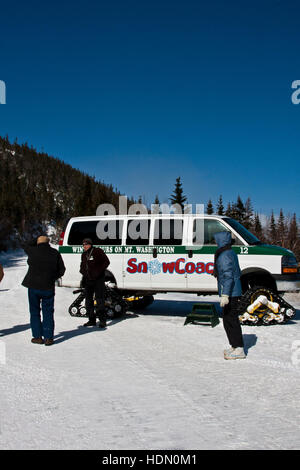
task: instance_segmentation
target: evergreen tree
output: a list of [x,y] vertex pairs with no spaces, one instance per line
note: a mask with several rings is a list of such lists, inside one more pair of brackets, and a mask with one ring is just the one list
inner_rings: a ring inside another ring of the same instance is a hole
[[277,224],[277,242],[280,246],[285,247],[285,244],[287,236],[287,231],[284,214],[282,209],[280,209],[280,213]]
[[267,232],[267,238],[270,244],[276,244],[277,242],[277,235],[276,224],[274,215],[273,211],[272,211],[270,220],[268,225]]
[[253,231],[254,235],[256,235],[259,240],[263,241],[264,238],[262,226],[260,220],[258,213],[255,213],[253,227]]
[[239,221],[239,211],[237,207],[237,204],[232,202],[231,204],[229,203],[226,211],[226,215],[227,215],[232,218],[238,221]]
[[225,213],[226,216],[231,217],[232,217],[232,207],[230,202],[228,202],[227,207]]
[[298,260],[299,258],[300,244],[300,240],[297,221],[295,212],[290,220],[289,227],[287,241],[287,248],[294,252],[297,257]]
[[236,217],[233,217],[237,220],[242,224],[244,223],[245,213],[245,207],[240,196],[238,195],[237,201],[235,205]]
[[243,225],[249,230],[251,230],[253,226],[253,211],[251,201],[249,197],[248,197],[245,203],[244,208],[245,209],[244,212]]
[[155,206],[153,207],[152,208],[152,212],[157,214],[160,213],[160,202],[157,194],[154,201],[154,202],[152,206]]
[[214,212],[214,210],[213,205],[211,200],[210,198],[207,204],[206,211],[207,214],[213,214]]
[[224,209],[222,195],[220,195],[219,198],[217,205],[217,214],[222,216],[223,214],[224,216]]
[[183,195],[183,191],[182,186],[181,179],[179,176],[176,180],[175,187],[173,193],[170,198],[171,204],[178,204],[181,208],[183,212],[184,209],[184,204],[186,203],[187,199],[187,197]]

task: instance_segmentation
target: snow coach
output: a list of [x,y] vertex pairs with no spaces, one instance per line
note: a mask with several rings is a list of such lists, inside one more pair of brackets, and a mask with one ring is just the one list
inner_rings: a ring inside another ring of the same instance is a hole
[[[79,269],[82,250],[82,240],[87,237],[92,239],[95,246],[101,247],[110,258],[110,265],[106,273],[107,294],[106,299],[108,315],[114,317],[122,315],[128,307],[141,309],[151,304],[154,294],[172,292],[195,293],[199,295],[217,295],[217,280],[212,276],[214,257],[217,247],[214,240],[214,234],[221,231],[231,232],[233,250],[237,253],[242,274],[241,279],[243,294],[240,304],[240,323],[266,325],[286,322],[295,316],[295,309],[283,299],[283,293],[300,292],[300,275],[297,260],[292,252],[284,248],[263,243],[236,220],[226,216],[199,214],[166,214],[126,215],[77,217],[70,219],[60,241],[59,250],[64,260],[67,272],[57,285],[79,289],[81,280]],[[83,304],[84,290],[79,290],[79,296],[69,308],[70,315],[85,316],[85,310]]]

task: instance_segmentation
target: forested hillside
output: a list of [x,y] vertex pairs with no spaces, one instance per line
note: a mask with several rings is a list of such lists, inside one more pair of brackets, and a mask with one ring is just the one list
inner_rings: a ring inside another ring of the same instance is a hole
[[53,227],[54,238],[58,236],[65,223],[71,216],[86,215],[95,215],[98,205],[105,202],[113,204],[118,207],[119,192],[110,185],[105,184],[65,163],[59,159],[37,151],[26,144],[10,143],[8,139],[0,137],[0,250],[18,246],[20,241],[46,229],[49,225]]

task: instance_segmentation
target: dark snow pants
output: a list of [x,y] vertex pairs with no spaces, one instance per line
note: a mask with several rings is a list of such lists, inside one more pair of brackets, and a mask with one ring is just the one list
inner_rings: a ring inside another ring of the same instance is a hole
[[223,307],[223,324],[229,343],[233,348],[242,347],[244,346],[241,326],[239,321],[237,309],[237,305],[240,297],[229,297],[229,303]]
[[[105,287],[104,276],[96,280],[85,280],[85,290],[86,298],[85,303],[87,311],[88,316],[90,321],[95,321],[97,316],[101,321],[105,321],[106,317],[104,299]],[[94,295],[96,302],[96,310],[94,304]]]

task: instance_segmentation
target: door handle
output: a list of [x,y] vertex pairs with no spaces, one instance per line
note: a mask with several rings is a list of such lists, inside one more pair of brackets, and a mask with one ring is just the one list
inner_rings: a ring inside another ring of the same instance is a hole
[[157,248],[154,248],[153,251],[153,257],[156,258],[157,258]]
[[193,257],[193,250],[188,250],[188,257],[191,258]]

